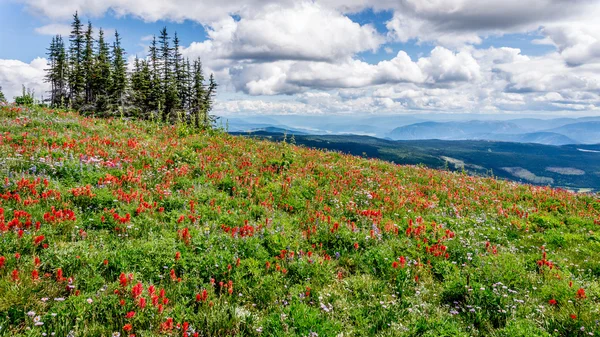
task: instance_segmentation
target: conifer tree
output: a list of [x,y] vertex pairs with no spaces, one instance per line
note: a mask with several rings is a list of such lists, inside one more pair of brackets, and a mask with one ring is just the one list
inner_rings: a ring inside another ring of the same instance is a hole
[[200,128],[204,122],[204,102],[206,95],[206,91],[204,85],[204,76],[200,59],[194,61],[193,70],[193,78],[192,80],[193,84],[192,89],[193,95],[191,101],[191,108],[192,122],[196,127]]
[[51,87],[50,92],[50,104],[52,107],[55,103],[56,97],[55,98],[56,92],[56,82],[54,77],[54,73],[56,68],[57,54],[58,50],[57,49],[57,37],[53,37],[50,46],[47,50],[47,62],[48,68],[45,69],[47,73],[44,80],[49,83]]
[[82,95],[85,89],[85,76],[83,66],[84,42],[83,26],[76,11],[73,17],[72,28],[70,39],[69,55],[70,69],[69,74],[70,102],[73,107],[78,107],[82,101]]
[[113,43],[111,75],[112,75],[110,95],[112,103],[123,107],[124,103],[124,97],[127,85],[127,65],[124,56],[124,52],[121,46],[121,39],[119,33],[115,30],[115,42]]
[[164,101],[162,93],[161,80],[158,50],[156,36],[153,36],[153,38],[149,48],[149,55],[148,55],[151,74],[150,93],[148,99],[148,106],[151,111],[156,111],[160,113],[164,104],[163,101]]
[[94,71],[94,43],[92,26],[91,22],[88,22],[88,26],[85,35],[85,46],[82,57],[84,77],[85,81],[85,103],[88,104],[92,103],[93,99],[93,85],[95,72]]
[[111,89],[111,73],[110,50],[108,45],[105,40],[103,30],[99,29],[97,44],[97,49],[94,66],[94,76],[92,84],[92,91],[94,92],[96,109],[100,112],[104,112],[108,109],[109,99],[109,92]]
[[140,61],[136,56],[134,68],[134,71],[131,76],[131,87],[133,95],[133,103],[138,108],[141,113],[141,117],[148,118],[148,113],[150,110],[149,101],[149,97],[151,94],[151,89],[152,79],[150,69],[147,61],[143,60]]
[[212,110],[214,103],[214,97],[216,94],[217,84],[212,73],[210,74],[209,80],[208,89],[207,87],[204,103],[205,108],[204,113],[204,128],[208,128],[211,127],[212,123],[216,121],[215,117],[208,114]]
[[186,71],[185,64],[179,49],[179,39],[175,31],[173,42],[173,67],[177,93],[178,99],[178,109],[183,109],[186,99]]
[[191,100],[193,89],[193,74],[190,61],[189,58],[186,58],[185,77],[185,101],[183,106],[186,111],[191,111]]
[[51,87],[49,103],[53,107],[63,107],[66,103],[67,97],[68,75],[68,61],[62,36],[58,35],[53,38],[47,54],[48,56],[48,67],[46,71],[45,81],[50,83]]
[[164,123],[168,120],[171,113],[177,106],[177,92],[176,87],[172,80],[171,65],[171,59],[172,51],[169,45],[169,35],[165,26],[160,32],[159,38],[160,50],[161,66],[160,70],[162,83],[161,90],[163,100],[162,109],[162,119]]
[[6,103],[6,101],[7,101],[3,92],[2,91],[2,86],[0,86],[0,103]]

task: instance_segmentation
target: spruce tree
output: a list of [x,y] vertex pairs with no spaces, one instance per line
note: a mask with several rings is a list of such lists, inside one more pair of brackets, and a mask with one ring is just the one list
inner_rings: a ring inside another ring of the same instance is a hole
[[153,38],[149,48],[149,65],[151,73],[150,94],[148,98],[148,104],[150,111],[155,111],[161,114],[164,104],[164,99],[162,93],[159,53],[158,54],[158,50],[156,36],[153,36]]
[[51,88],[49,102],[50,106],[55,107],[62,107],[66,102],[66,92],[68,81],[68,62],[62,36],[58,35],[52,38],[51,46],[48,49],[48,67],[46,70],[45,82],[50,83]]
[[124,56],[124,52],[121,46],[121,39],[119,33],[115,30],[115,42],[113,43],[112,58],[112,64],[111,73],[112,75],[110,95],[112,103],[124,107],[124,97],[127,85],[127,65]]
[[217,84],[212,73],[209,78],[209,82],[204,102],[204,128],[208,128],[212,126],[212,123],[216,121],[216,119],[214,116],[210,116],[209,113],[212,109],[214,104],[214,97],[216,94]]
[[161,75],[161,92],[163,100],[162,109],[161,113],[163,122],[167,121],[172,111],[176,108],[177,100],[177,90],[172,80],[171,67],[171,57],[172,51],[169,45],[169,35],[165,26],[160,32],[159,38],[161,65],[160,69]]
[[56,64],[58,56],[57,41],[56,43],[57,37],[53,37],[50,46],[47,50],[47,62],[48,68],[45,69],[46,73],[44,81],[50,83],[50,97],[49,101],[51,106],[55,105],[56,99],[56,80],[55,78]]
[[191,65],[189,58],[186,58],[185,77],[185,95],[184,108],[187,112],[191,111],[191,101],[193,86],[193,75]]
[[2,91],[2,86],[0,86],[0,103],[6,103],[7,101],[3,92]]
[[150,112],[149,99],[151,92],[151,87],[152,79],[150,69],[147,61],[143,60],[140,61],[136,56],[134,70],[131,76],[131,86],[133,97],[133,103],[139,110],[142,118],[148,118],[148,113]]
[[76,11],[73,17],[72,29],[70,37],[69,58],[70,68],[69,77],[70,97],[71,105],[76,108],[80,106],[85,88],[85,75],[83,65],[84,41],[83,26]]
[[186,71],[185,64],[179,49],[179,39],[175,31],[173,42],[173,67],[177,93],[178,99],[178,108],[183,110],[186,99]]
[[93,84],[95,75],[94,62],[94,43],[92,26],[91,22],[88,22],[88,26],[85,35],[85,46],[82,57],[84,77],[85,81],[85,103],[89,104],[93,102]]
[[92,84],[92,90],[94,93],[95,99],[96,111],[103,112],[108,109],[109,99],[109,93],[111,89],[111,72],[110,51],[109,47],[104,38],[104,31],[100,28],[97,43],[97,48],[96,57],[94,65],[94,76]]
[[194,60],[193,70],[193,88],[192,90],[193,94],[191,100],[191,109],[192,121],[195,126],[199,128],[203,126],[204,120],[204,103],[206,95],[206,91],[204,85],[204,76],[200,59]]

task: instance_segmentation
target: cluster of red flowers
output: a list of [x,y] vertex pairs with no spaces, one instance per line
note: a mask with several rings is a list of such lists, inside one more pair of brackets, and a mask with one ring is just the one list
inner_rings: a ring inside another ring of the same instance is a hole
[[[224,232],[232,234],[231,235],[231,237],[251,237],[253,236],[256,229],[254,226],[248,224],[248,220],[245,220],[245,222],[244,226],[240,227],[231,227],[223,225],[221,225],[221,229],[222,228]],[[259,227],[258,225],[257,228]]]
[[57,210],[53,205],[50,212],[46,212],[43,217],[46,222],[51,223],[58,223],[66,221],[75,221],[76,219],[75,213],[71,210],[69,209]]
[[[542,247],[542,259],[537,261],[538,266],[541,267],[546,266],[550,269],[553,269],[555,266],[551,261],[547,260],[547,255],[545,249],[545,247]],[[540,269],[540,273],[541,272],[544,270]]]

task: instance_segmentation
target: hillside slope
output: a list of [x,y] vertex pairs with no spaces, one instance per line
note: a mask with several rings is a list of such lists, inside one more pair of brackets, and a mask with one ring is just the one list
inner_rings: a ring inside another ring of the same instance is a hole
[[231,335],[258,336],[572,336],[597,332],[600,302],[600,202],[595,196],[475,177],[414,166],[399,166],[391,163],[265,141],[144,122],[92,119],[58,111],[0,107],[0,299],[0,335],[27,336],[128,336],[222,336]]
[[[547,146],[542,144],[465,140],[460,141],[448,140],[428,140],[394,141],[365,136],[349,135],[294,135],[294,141],[298,144],[319,149],[333,150],[360,156],[382,159],[399,164],[422,164],[432,168],[465,171],[473,175],[488,176],[492,173],[496,177],[510,180],[571,189],[576,191],[583,190],[600,191],[600,152],[593,150],[598,146],[586,145]],[[252,133],[232,133],[245,136],[280,141],[287,137],[282,133],[276,132],[256,131]],[[515,176],[514,172],[522,173]],[[289,134],[286,139],[291,140]],[[519,171],[510,168],[519,168]]]

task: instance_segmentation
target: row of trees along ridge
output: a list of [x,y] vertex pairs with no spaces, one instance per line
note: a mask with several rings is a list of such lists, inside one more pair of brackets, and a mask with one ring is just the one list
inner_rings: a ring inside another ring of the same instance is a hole
[[53,37],[48,52],[48,64],[46,80],[51,86],[49,104],[53,107],[76,109],[85,114],[93,112],[100,116],[109,116],[117,112],[125,116],[147,119],[157,118],[165,122],[172,122],[182,120],[198,128],[207,128],[213,124],[215,117],[209,114],[213,106],[217,85],[212,73],[206,83],[200,58],[192,61],[188,58],[183,58],[180,49],[180,41],[176,33],[170,39],[166,27],[161,30],[159,36],[152,39],[147,57],[143,59],[135,58],[132,71],[128,71],[127,61],[119,33],[115,31],[114,41],[111,47],[106,40],[103,30],[99,29],[96,39],[90,21],[85,29],[76,12],[73,17],[72,28],[67,47],[61,35]]

